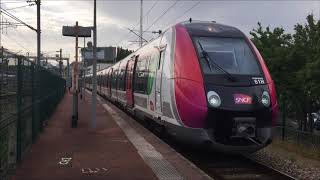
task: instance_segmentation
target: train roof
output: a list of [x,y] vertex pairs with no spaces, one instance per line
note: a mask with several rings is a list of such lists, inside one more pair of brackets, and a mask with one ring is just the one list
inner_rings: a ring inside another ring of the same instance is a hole
[[188,22],[190,21],[186,21],[181,23],[187,30],[190,35],[193,36],[204,36],[221,37],[240,38],[244,38],[245,36],[243,32],[242,32],[238,29],[234,27],[214,22],[206,21],[196,21]]

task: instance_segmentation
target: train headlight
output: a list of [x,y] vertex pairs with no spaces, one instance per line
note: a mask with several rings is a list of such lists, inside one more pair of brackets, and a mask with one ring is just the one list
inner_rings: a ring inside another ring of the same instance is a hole
[[268,92],[266,91],[265,90],[262,94],[261,103],[262,101],[262,103],[265,107],[269,107],[270,105],[270,96]]
[[207,94],[207,99],[210,105],[214,107],[219,107],[221,104],[221,100],[219,96],[216,92],[213,91],[209,91]]

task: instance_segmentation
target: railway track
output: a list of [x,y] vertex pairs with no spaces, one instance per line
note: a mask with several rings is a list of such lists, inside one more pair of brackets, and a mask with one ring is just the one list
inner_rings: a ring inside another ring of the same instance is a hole
[[249,156],[245,155],[233,155],[220,153],[207,150],[203,148],[191,148],[187,145],[176,141],[168,136],[163,134],[153,126],[153,127],[141,120],[137,121],[154,134],[173,148],[179,153],[189,160],[215,180],[261,180],[294,180],[295,178],[290,176],[264,164],[255,160]]
[[211,177],[216,180],[253,180],[257,179],[262,180],[292,180],[296,179],[292,177],[255,160],[249,156],[241,155],[234,155],[226,154],[210,151],[206,149],[202,148],[191,148],[187,145],[176,141],[168,135],[164,135],[162,129],[157,127],[155,123],[150,124],[143,120],[134,118],[134,119],[154,134],[163,141],[169,145],[179,153],[192,162]]
[[166,135],[155,127],[148,124],[144,121],[140,120],[138,122],[154,134],[173,148],[179,153],[189,160],[215,180],[261,180],[294,180],[295,178],[288,175],[264,164],[255,160],[248,155],[233,155],[210,151],[203,148],[191,148],[188,145],[180,143]]
[[289,180],[296,179],[292,177],[258,162],[246,156],[238,155],[227,155],[219,153],[207,152],[202,151],[204,150],[200,150],[184,151],[180,152],[180,153],[213,178],[219,180],[248,180],[248,179],[252,180],[256,179],[263,180],[278,179]]

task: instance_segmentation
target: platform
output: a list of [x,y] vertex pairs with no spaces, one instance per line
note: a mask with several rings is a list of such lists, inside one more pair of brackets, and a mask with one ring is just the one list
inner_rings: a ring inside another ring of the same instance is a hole
[[86,92],[85,98],[79,101],[79,119],[77,128],[71,128],[71,110],[72,95],[67,93],[59,105],[56,111],[50,119],[47,126],[36,143],[31,146],[30,150],[26,153],[22,162],[17,168],[16,175],[11,179],[16,180],[27,180],[31,179],[40,180],[53,180],[62,179],[66,180],[97,179],[201,179],[210,179],[208,176],[186,159],[172,149],[130,117],[105,100],[99,97],[97,107],[97,130],[90,129],[91,103],[89,92]]

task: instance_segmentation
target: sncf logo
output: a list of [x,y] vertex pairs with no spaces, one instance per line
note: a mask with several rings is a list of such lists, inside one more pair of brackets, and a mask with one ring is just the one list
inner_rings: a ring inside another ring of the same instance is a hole
[[234,100],[235,104],[252,104],[252,98],[250,96],[243,94],[234,94]]

